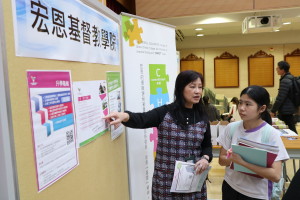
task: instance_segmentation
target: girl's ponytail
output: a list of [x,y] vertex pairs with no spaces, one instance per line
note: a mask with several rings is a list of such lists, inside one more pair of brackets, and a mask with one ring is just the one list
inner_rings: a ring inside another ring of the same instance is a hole
[[261,113],[261,118],[269,124],[272,125],[272,119],[270,114],[267,109],[265,111]]

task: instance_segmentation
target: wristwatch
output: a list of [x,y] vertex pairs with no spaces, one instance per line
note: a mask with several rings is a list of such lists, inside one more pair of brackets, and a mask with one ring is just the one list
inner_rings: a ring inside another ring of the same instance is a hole
[[207,160],[209,163],[209,159],[203,155],[200,159],[200,160],[203,159]]

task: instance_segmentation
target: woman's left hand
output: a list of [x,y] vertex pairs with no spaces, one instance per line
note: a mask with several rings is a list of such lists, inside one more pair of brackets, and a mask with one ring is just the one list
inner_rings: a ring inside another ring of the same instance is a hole
[[201,159],[197,162],[196,162],[195,166],[195,170],[196,174],[200,174],[205,170],[208,168],[209,164],[209,162],[205,159]]

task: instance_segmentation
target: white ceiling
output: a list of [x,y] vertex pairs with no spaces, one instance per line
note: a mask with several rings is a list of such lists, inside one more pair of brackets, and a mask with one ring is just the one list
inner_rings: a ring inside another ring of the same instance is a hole
[[[249,12],[235,13],[215,14],[194,16],[178,17],[174,18],[170,18],[156,19],[159,21],[176,26],[176,29],[181,31],[185,37],[196,37],[197,34],[204,34],[205,36],[238,34],[242,34],[242,23],[245,18],[251,16],[261,16],[282,15],[282,22],[292,22],[288,25],[282,25],[279,30],[282,31],[291,31],[300,30],[300,8],[292,8],[290,9],[271,10],[263,11]],[[207,21],[214,18],[221,18],[227,22],[222,23],[218,23],[208,24]],[[195,28],[203,28],[203,31],[196,31]]]

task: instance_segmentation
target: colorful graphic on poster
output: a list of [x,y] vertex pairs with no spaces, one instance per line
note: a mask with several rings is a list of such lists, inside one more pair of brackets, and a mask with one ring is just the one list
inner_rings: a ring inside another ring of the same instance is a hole
[[120,51],[119,19],[114,15],[115,19],[110,18],[80,1],[78,0],[59,1],[47,0],[12,0],[13,6],[15,38],[16,55],[19,56],[41,58],[61,60],[67,60],[84,62],[97,63],[116,65],[120,65]]
[[169,81],[169,77],[166,73],[166,65],[164,64],[151,64],[149,65],[149,69],[150,79],[149,77],[150,83],[150,104],[153,104],[155,108],[163,105],[169,102],[169,96],[168,91],[167,84]]
[[[109,103],[109,108],[110,112],[121,112],[122,110],[122,102],[123,100],[121,90],[121,76],[120,72],[108,72],[106,73],[108,89]],[[121,123],[120,125],[115,125],[111,126],[111,139],[113,140],[120,136],[124,131],[124,127]]]
[[[123,34],[123,38],[124,38],[126,42],[128,42],[130,47],[132,47],[135,45],[134,42],[135,41],[138,43],[136,44],[141,44],[143,41],[141,35],[143,33],[143,29],[138,25],[138,19],[132,18],[127,16],[123,16],[122,19]],[[131,21],[132,19],[132,23]]]
[[[165,104],[173,102],[173,95],[175,80],[178,73],[176,55],[175,32],[174,28],[158,22],[148,21],[142,18],[129,16],[122,14],[123,60],[123,78],[126,83],[124,86],[124,95],[125,109],[134,112],[145,112]],[[128,153],[130,191],[132,200],[151,200],[151,189],[152,177],[154,166],[154,161],[156,150],[158,133],[156,128],[142,129],[133,129],[127,128],[126,132]]]
[[76,126],[78,142],[78,146],[83,146],[94,140],[105,133],[108,129],[108,125],[103,118],[105,116],[108,114],[108,102],[106,80],[100,80],[98,81],[81,81],[73,83],[74,95],[74,99],[76,119]]
[[31,111],[32,127],[36,164],[38,191],[41,191],[51,185],[78,165],[78,156],[76,144],[72,97],[71,81],[70,72],[68,71],[27,71],[28,87]]
[[[169,95],[168,91],[167,84],[169,81],[169,77],[166,73],[166,65],[162,64],[150,64],[149,66],[149,70],[150,78],[149,76],[150,84],[150,104],[151,104],[156,108],[161,106],[169,102]],[[156,157],[157,141],[157,137],[158,137],[157,133],[157,128],[152,128],[154,132],[150,134],[150,141],[154,143],[153,150],[153,154],[154,158]]]

